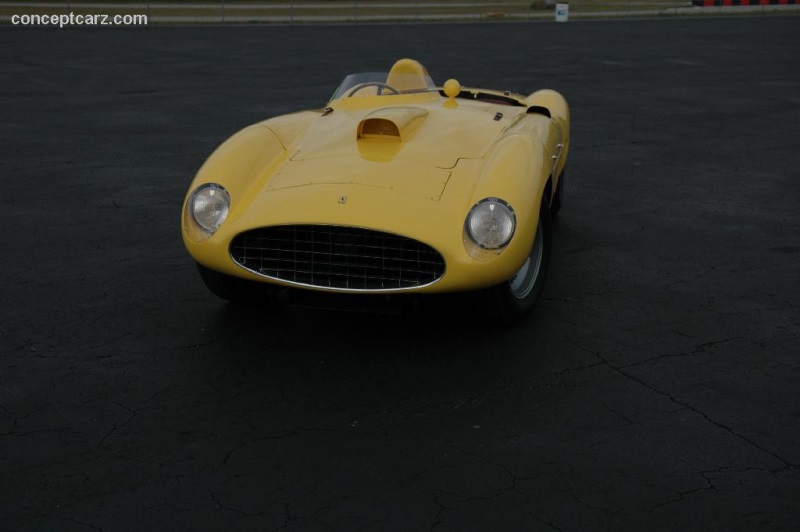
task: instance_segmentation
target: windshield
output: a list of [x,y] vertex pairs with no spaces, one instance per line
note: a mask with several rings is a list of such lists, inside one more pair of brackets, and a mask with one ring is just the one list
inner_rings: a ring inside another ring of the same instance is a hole
[[405,94],[434,91],[436,87],[430,76],[418,74],[375,72],[349,74],[342,82],[331,98],[333,100],[345,97],[361,97],[383,95]]

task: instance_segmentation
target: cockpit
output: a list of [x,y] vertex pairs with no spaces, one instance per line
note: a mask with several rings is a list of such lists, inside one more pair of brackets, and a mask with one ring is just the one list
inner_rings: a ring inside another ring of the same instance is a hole
[[410,59],[401,59],[395,63],[389,72],[370,72],[353,74],[346,76],[333,95],[331,100],[344,98],[407,94],[434,92],[437,88],[425,67],[417,61]]

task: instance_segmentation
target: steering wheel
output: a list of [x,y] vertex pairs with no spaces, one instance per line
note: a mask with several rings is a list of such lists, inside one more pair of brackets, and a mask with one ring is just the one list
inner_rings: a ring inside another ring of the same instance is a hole
[[373,86],[378,87],[378,95],[381,95],[383,90],[388,90],[396,94],[402,94],[399,90],[385,83],[379,82],[367,82],[356,85],[346,96],[351,97],[357,92],[365,88]]

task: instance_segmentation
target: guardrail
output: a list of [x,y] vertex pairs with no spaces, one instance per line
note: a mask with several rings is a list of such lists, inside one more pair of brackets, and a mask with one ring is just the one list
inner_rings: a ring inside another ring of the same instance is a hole
[[[115,0],[0,1],[0,20],[7,22],[12,14],[90,14],[94,13],[115,14],[146,14],[150,23],[183,24],[207,23],[216,24],[269,23],[289,24],[293,23],[427,21],[554,20],[556,0],[440,0],[426,1],[404,0],[175,0]],[[696,14],[704,10],[697,4],[731,5],[735,2],[743,4],[748,0],[570,0],[569,5],[569,18],[630,17]],[[749,0],[752,6],[793,3],[797,0]]]
[[740,6],[744,7],[749,6],[770,6],[791,5],[800,4],[800,0],[692,0],[692,4],[695,6],[704,7],[735,7]]

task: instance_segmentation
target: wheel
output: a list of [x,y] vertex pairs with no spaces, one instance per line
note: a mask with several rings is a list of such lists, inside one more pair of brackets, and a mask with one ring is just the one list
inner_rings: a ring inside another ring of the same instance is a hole
[[520,269],[507,281],[484,292],[481,304],[481,314],[491,323],[498,325],[509,325],[521,321],[531,310],[542,292],[549,264],[551,241],[551,225],[550,212],[546,201],[543,201],[540,210],[538,224],[535,239],[529,256]]
[[552,200],[550,210],[552,219],[556,217],[562,208],[564,192],[564,186],[565,170],[562,170],[560,177],[559,175],[558,184],[555,193]]
[[220,298],[236,303],[252,303],[264,300],[272,294],[270,287],[262,284],[253,282],[227,275],[221,273],[207,268],[198,263],[197,265],[201,278],[208,289],[215,295]]

